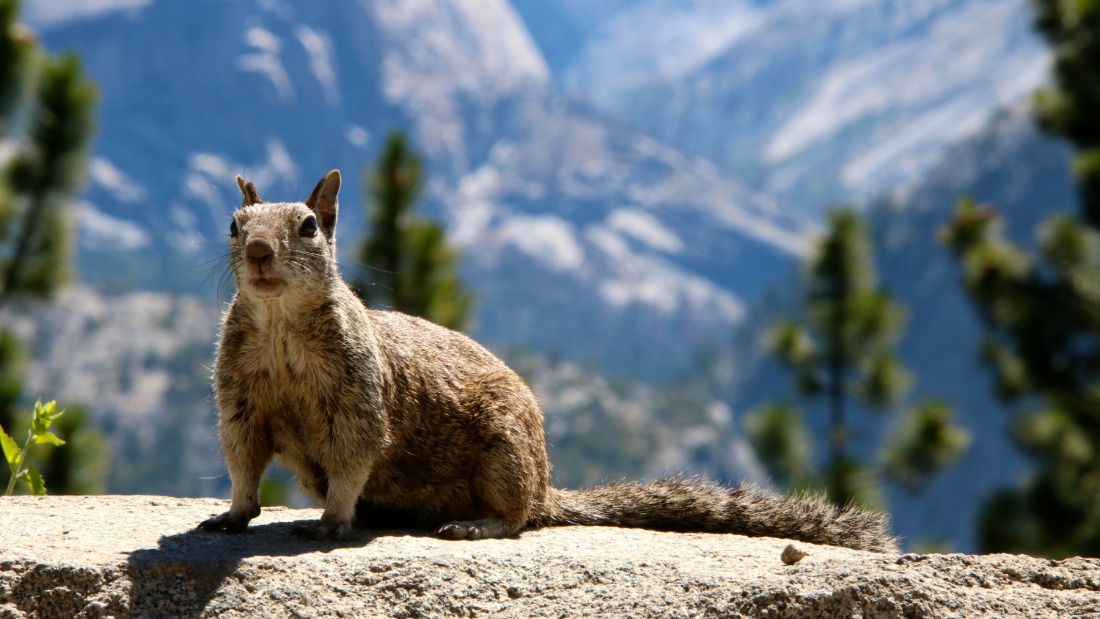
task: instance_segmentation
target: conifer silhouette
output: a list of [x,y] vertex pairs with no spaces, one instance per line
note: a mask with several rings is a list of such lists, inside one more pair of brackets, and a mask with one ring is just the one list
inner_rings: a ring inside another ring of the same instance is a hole
[[456,330],[469,329],[474,296],[463,286],[458,273],[460,252],[448,243],[441,224],[416,218],[414,213],[424,182],[421,158],[411,148],[401,132],[390,133],[377,165],[365,173],[368,198],[369,234],[359,251],[359,260],[368,271],[365,279],[355,282],[355,289],[368,305],[407,313]]

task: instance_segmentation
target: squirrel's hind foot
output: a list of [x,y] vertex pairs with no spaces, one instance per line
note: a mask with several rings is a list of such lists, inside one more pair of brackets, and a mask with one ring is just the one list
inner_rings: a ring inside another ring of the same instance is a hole
[[457,521],[448,523],[439,528],[435,534],[444,539],[461,540],[471,540],[508,537],[515,533],[515,527],[510,527],[502,520],[490,518],[476,521]]
[[319,521],[311,522],[294,526],[291,530],[291,534],[304,540],[321,541],[338,541],[346,539],[351,530],[350,522],[346,524],[331,522]]

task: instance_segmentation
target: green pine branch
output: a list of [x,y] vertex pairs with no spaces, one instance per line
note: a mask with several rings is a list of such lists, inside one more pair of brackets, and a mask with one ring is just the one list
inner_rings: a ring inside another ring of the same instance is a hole
[[65,281],[72,233],[65,213],[73,196],[81,187],[87,148],[92,134],[96,90],[93,84],[83,77],[79,60],[74,54],[45,59],[39,78],[34,115],[30,123],[27,142],[6,170],[6,206],[3,211],[18,213],[18,221],[13,223],[14,241],[9,244],[9,252],[0,270],[0,305],[18,293],[46,297]]
[[376,166],[365,173],[368,190],[370,232],[359,252],[359,259],[369,271],[368,276],[355,283],[355,289],[367,304],[380,306],[423,318],[452,329],[463,330],[470,326],[474,296],[462,283],[458,273],[460,252],[447,242],[442,224],[415,218],[415,207],[424,183],[421,159],[411,148],[402,134],[396,131],[390,135]]

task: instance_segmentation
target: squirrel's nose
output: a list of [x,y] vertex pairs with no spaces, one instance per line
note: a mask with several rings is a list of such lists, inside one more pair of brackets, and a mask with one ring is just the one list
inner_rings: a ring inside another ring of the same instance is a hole
[[264,258],[268,258],[273,254],[271,247],[266,241],[260,240],[252,240],[247,244],[246,251],[246,256],[251,260],[263,260]]
[[262,274],[263,268],[269,266],[273,260],[273,251],[270,245],[266,241],[255,239],[248,242],[245,252],[246,257],[249,262],[259,268]]

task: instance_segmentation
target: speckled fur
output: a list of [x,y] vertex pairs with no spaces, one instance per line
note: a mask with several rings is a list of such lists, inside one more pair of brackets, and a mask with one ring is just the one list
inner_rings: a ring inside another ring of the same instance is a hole
[[[813,497],[781,497],[747,485],[731,488],[683,477],[644,483],[608,484],[579,492],[552,489],[540,408],[524,381],[487,350],[460,333],[399,313],[367,310],[339,276],[334,258],[339,173],[334,170],[323,178],[305,203],[263,203],[251,183],[238,177],[245,203],[234,215],[239,234],[231,240],[231,266],[238,290],[224,318],[214,374],[221,441],[234,489],[231,510],[199,525],[206,530],[242,531],[259,512],[259,480],[273,457],[296,473],[302,486],[326,507],[320,521],[297,532],[314,540],[344,537],[355,518],[368,524],[433,526],[442,537],[471,539],[509,536],[528,526],[582,524],[766,535],[886,552],[897,548],[883,516],[854,509],[840,511]],[[318,223],[316,236],[299,235],[303,222],[313,217]],[[256,259],[250,246],[270,247],[272,256]]]

